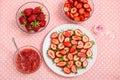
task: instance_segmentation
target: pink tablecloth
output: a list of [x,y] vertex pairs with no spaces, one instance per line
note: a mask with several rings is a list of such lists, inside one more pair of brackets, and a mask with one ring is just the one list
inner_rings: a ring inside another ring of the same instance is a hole
[[[69,23],[61,14],[61,3],[65,0],[39,0],[41,2],[47,6],[50,12],[51,16],[50,22],[47,28],[43,31],[37,34],[29,35],[23,32],[17,27],[15,17],[17,9],[24,3],[29,1],[31,0],[0,0],[0,80],[120,80],[120,39],[120,12],[120,0],[93,0],[94,4],[95,4],[95,8],[93,16],[87,21],[83,22],[84,23],[78,24],[84,26],[85,28],[92,32],[92,26],[95,24],[102,24],[106,30],[108,30],[115,34],[115,38],[111,41],[109,41],[109,37],[107,36],[95,35],[93,34],[97,42],[98,48],[98,54],[96,62],[90,70],[84,74],[80,76],[72,78],[66,78],[58,75],[51,71],[47,66],[44,61],[43,59],[42,62],[40,69],[36,72],[32,74],[23,74],[17,71],[13,63],[13,59],[14,53],[16,50],[11,40],[12,37],[16,37],[15,38],[19,47],[21,47],[25,45],[31,45],[36,47],[40,50],[42,50],[42,44],[44,39],[48,32],[57,26],[65,23]],[[35,0],[35,1],[39,1],[37,0]]]

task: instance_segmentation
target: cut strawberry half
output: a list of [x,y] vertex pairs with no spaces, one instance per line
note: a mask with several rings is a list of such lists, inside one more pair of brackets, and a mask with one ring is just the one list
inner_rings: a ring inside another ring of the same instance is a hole
[[59,40],[57,39],[53,39],[50,41],[54,44],[59,44]]
[[73,35],[73,31],[71,30],[66,30],[68,31],[64,31],[63,35],[66,37],[71,37]]
[[86,54],[81,52],[80,51],[77,55],[79,56],[77,57],[83,58],[81,57],[86,57]]
[[70,54],[74,55],[78,53],[77,51],[73,52]]
[[58,47],[60,50],[64,48],[64,47],[63,43],[59,43],[61,44],[58,44]]
[[69,52],[69,48],[67,47],[66,47],[63,49],[67,52]]
[[82,3],[78,3],[76,6],[77,10],[78,9],[82,8]]
[[92,11],[91,7],[90,7],[85,10],[89,12]]
[[91,48],[92,47],[92,43],[90,42],[86,42],[84,46],[85,49]]
[[84,14],[85,18],[89,18],[90,16],[90,12],[85,12]]
[[81,49],[80,52],[85,53],[86,53],[87,50],[85,49]]
[[56,51],[56,56],[60,58],[62,55],[61,56],[60,51],[58,51],[57,53]]
[[82,41],[84,42],[88,42],[89,41],[89,37],[85,35],[85,36],[82,37]]
[[86,52],[87,56],[88,57],[92,57],[93,53],[92,53],[91,49],[88,49],[87,54]]
[[58,67],[64,67],[66,64],[66,62],[60,62],[56,64]]
[[71,13],[73,14],[77,12],[77,8],[76,7],[72,7],[74,8],[71,8]]
[[52,50],[56,50],[57,46],[55,44],[51,44],[50,47]]
[[74,15],[71,13],[70,12],[70,17],[68,18],[74,19]]
[[67,7],[64,7],[64,12],[67,12],[71,10]]
[[69,47],[71,47],[71,43],[69,42],[64,42],[64,44],[63,42],[64,46]]
[[60,62],[60,58],[55,58],[54,61],[54,63],[59,63]]
[[74,1],[74,6],[76,7],[78,3],[78,1],[76,1],[78,0]]
[[77,48],[80,49],[84,47],[84,43],[82,41],[78,41],[78,45]]
[[82,62],[84,62],[86,59],[86,57],[81,57],[80,60]]
[[80,8],[79,11],[80,14],[84,14],[85,13],[85,9],[84,8]]
[[77,71],[77,69],[75,65],[74,64],[71,68],[71,71],[74,73],[78,72]]
[[80,19],[77,15],[75,18],[74,16],[74,21],[80,21]]
[[63,70],[66,74],[70,74],[71,72],[69,68],[68,67],[64,67]]
[[70,68],[73,66],[74,62],[72,61],[68,61],[68,63],[67,67]]
[[76,40],[72,40],[71,42],[73,45],[77,45],[77,41]]
[[60,54],[65,55],[66,53],[66,51],[64,49],[60,51]]
[[82,65],[83,65],[84,68],[86,68],[88,64],[88,62],[89,61],[85,60]]
[[70,42],[70,38],[66,37],[68,38],[65,38],[64,42]]
[[83,5],[85,7],[83,8],[87,8],[86,9],[90,7],[91,6],[87,3]]
[[75,31],[75,35],[80,36],[82,35],[82,31],[80,29],[76,29]]
[[55,52],[52,50],[48,50],[48,56],[53,59],[55,58]]
[[54,32],[51,34],[51,38],[57,38],[58,36],[57,32]]
[[62,33],[61,32],[58,36],[58,40],[61,42],[63,42],[64,41],[64,37]]
[[65,2],[64,7],[66,7],[70,9],[71,7],[72,6],[68,3],[66,3]]
[[74,55],[74,61],[78,61],[80,58],[76,55]]
[[68,55],[69,56],[67,56],[69,60],[73,60],[73,56],[70,52]]
[[83,64],[79,61],[76,61],[75,64],[78,68],[79,67]]
[[68,61],[67,55],[64,55],[63,58],[64,61]]
[[77,51],[76,50],[76,46],[72,46],[70,49],[70,53]]
[[81,37],[79,36],[75,36],[77,35],[71,37],[73,38],[71,39],[76,40],[81,40]]
[[88,3],[88,0],[81,0],[82,3]]

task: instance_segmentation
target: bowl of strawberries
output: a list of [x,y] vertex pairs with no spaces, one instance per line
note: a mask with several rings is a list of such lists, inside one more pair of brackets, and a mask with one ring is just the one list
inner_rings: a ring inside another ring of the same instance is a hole
[[18,27],[23,31],[27,33],[35,33],[40,32],[46,28],[49,22],[50,18],[50,14],[46,6],[39,2],[28,2],[26,3],[21,6],[20,7],[17,12],[16,15],[16,19]]
[[92,0],[66,0],[64,4],[63,11],[68,20],[70,20],[72,22],[77,23],[82,22],[87,20],[92,16],[94,9],[94,5]]

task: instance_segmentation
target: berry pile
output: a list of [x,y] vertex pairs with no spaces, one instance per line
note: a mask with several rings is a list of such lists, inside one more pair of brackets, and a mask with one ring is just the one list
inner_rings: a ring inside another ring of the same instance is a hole
[[33,8],[29,8],[23,9],[25,10],[21,12],[21,16],[19,17],[19,21],[21,25],[25,27],[28,32],[34,31],[35,32],[39,31],[40,28],[45,27],[46,23],[46,22],[45,18],[46,20],[46,16],[43,12],[41,7],[40,9],[40,5],[39,7],[35,7],[33,10]]
[[64,5],[64,11],[66,15],[66,16],[75,21],[83,21],[91,16],[90,15],[90,14],[92,10],[90,4],[89,6],[88,0],[67,0]]
[[71,72],[73,73],[77,73],[77,69],[86,68],[88,64],[88,63],[87,59],[90,58],[92,58],[93,54],[91,50],[92,46],[95,44],[94,41],[90,41],[89,37],[85,34],[84,35],[80,29],[75,29],[77,30],[67,30],[63,32],[60,33],[54,32],[51,34],[51,39],[50,48],[49,48],[47,53],[48,55],[53,61],[56,65],[56,66],[61,67],[66,74],[70,74]]

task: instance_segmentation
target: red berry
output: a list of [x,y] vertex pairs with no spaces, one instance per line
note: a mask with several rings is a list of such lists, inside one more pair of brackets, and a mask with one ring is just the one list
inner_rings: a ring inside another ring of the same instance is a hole
[[41,21],[45,19],[44,14],[42,11],[37,18],[38,21]]
[[26,26],[27,31],[31,31],[32,29],[31,28],[31,24],[29,22]]
[[33,29],[35,32],[39,31],[40,27],[41,26],[34,26]]
[[32,22],[36,20],[36,16],[33,14],[28,17],[28,22]]
[[46,25],[46,21],[44,20],[43,19],[40,23],[40,26],[43,27]]
[[24,12],[26,16],[30,16],[32,13],[33,9],[31,8],[26,8],[24,11]]
[[26,24],[27,21],[25,17],[21,16],[19,19],[20,24]]
[[40,7],[35,7],[33,11],[33,14],[39,14],[41,11]]

